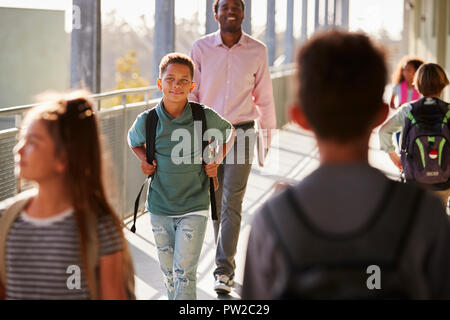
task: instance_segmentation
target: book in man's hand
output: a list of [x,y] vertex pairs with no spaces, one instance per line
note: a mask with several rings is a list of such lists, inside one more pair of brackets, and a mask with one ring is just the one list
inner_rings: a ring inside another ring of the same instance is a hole
[[257,140],[256,142],[257,148],[258,162],[260,167],[263,167],[268,153],[268,149],[266,145],[266,140],[264,136],[264,132],[258,124],[257,130],[256,132],[257,136]]

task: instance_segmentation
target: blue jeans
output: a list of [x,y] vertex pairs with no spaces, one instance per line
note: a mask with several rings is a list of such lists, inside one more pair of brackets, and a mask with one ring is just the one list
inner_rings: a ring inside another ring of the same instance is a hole
[[151,214],[150,216],[161,269],[164,275],[167,292],[169,300],[196,300],[197,268],[206,230],[207,218],[203,216],[195,215],[179,218],[173,218],[166,216],[160,216]]

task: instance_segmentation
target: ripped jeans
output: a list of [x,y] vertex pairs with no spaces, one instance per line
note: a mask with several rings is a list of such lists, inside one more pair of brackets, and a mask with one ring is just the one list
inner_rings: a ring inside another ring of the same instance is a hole
[[159,258],[160,266],[165,278],[165,284],[167,291],[169,300],[196,300],[197,268],[206,230],[207,220],[206,216],[195,215],[178,218],[173,218],[151,214],[151,223]]

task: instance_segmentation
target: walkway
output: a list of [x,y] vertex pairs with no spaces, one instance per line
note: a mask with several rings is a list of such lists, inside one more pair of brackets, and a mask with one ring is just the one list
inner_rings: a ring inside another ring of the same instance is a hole
[[[272,196],[274,191],[273,185],[279,181],[299,181],[318,167],[318,151],[313,137],[308,133],[293,125],[287,125],[284,129],[280,130],[278,138],[274,139],[273,147],[268,156],[268,163],[273,163],[267,168],[261,168],[256,164],[254,164],[249,180],[246,194],[243,205],[241,232],[236,259],[237,268],[236,273],[236,285],[231,295],[218,297],[213,288],[213,276],[215,251],[214,236],[212,223],[208,221],[208,226],[198,269],[198,299],[202,300],[223,299],[239,299],[242,284],[247,241],[253,216],[262,203]],[[126,229],[126,234],[135,264],[136,278],[136,293],[138,299],[150,300],[167,299],[167,297],[158,263],[157,253],[151,229],[149,215],[145,214],[138,218],[136,235]],[[389,176],[394,179],[398,177],[397,171],[387,155],[379,150],[377,134],[373,134],[370,143],[369,161],[373,166],[382,170]],[[130,222],[127,227],[132,227]]]

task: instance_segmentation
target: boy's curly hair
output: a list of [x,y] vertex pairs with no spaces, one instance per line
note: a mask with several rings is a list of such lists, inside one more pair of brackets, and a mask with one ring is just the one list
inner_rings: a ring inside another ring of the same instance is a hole
[[365,134],[371,125],[383,102],[383,95],[387,81],[387,70],[384,51],[379,48],[364,34],[339,31],[329,31],[315,36],[300,49],[297,59],[298,69],[298,90],[297,94],[298,102],[317,136],[324,139],[346,142]]
[[163,75],[170,64],[180,64],[188,66],[190,70],[191,78],[195,77],[194,76],[195,65],[192,59],[188,56],[184,54],[176,52],[172,53],[170,53],[163,57],[160,63],[159,68],[159,76],[161,79]]

